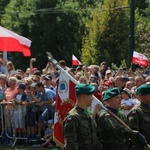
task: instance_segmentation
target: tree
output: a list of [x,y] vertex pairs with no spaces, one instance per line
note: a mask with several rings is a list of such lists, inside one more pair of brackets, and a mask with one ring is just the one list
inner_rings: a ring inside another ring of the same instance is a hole
[[[78,27],[79,27],[77,19],[77,15],[72,15],[71,12],[66,12],[59,7],[58,2],[60,1],[53,0],[49,1],[45,0],[41,1],[42,0],[26,0],[28,1],[20,0],[12,0],[6,8],[6,13],[3,18],[2,23],[5,27],[7,27],[15,32],[24,36],[27,37],[32,40],[32,57],[36,57],[37,59],[37,64],[39,68],[43,68],[45,66],[46,62],[47,61],[45,52],[50,51],[56,58],[61,59],[68,59],[68,53],[72,51],[77,47],[75,42],[78,37],[79,36],[75,33],[78,33]],[[18,56],[18,63],[15,64],[20,67],[20,63],[24,61],[25,60],[23,57],[19,58],[21,54],[16,54],[15,58],[16,57]],[[26,64],[22,63],[26,68]],[[43,63],[41,63],[41,58],[42,60]]]
[[[92,13],[93,17],[94,18],[90,21],[92,22],[87,22],[87,27],[85,36],[83,40],[82,59],[86,64],[98,64],[103,61],[107,61],[109,65],[113,62],[118,65],[119,65],[121,60],[125,58],[126,58],[127,54],[128,44],[128,32],[129,24],[128,26],[129,16],[129,10],[130,9],[121,7],[122,6],[128,6],[128,2],[126,1],[122,2],[119,0],[118,1],[114,0],[113,1],[105,0],[101,11],[98,10]],[[89,58],[88,60],[86,59]]]

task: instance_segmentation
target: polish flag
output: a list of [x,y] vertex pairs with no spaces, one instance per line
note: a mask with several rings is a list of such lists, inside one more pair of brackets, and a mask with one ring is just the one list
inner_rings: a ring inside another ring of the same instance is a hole
[[141,66],[147,67],[149,65],[148,58],[144,55],[135,51],[134,51],[132,59],[132,63],[135,64],[137,64]]
[[28,39],[13,32],[7,29],[0,26],[0,51],[13,52],[22,52],[24,56],[28,57],[32,55],[31,54],[29,47],[31,46],[31,41]]
[[82,64],[73,54],[72,57],[72,66],[77,66]]

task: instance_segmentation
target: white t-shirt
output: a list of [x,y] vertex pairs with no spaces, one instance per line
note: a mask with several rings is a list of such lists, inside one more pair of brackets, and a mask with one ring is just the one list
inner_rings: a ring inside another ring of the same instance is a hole
[[[133,100],[131,99],[126,100],[122,99],[121,101],[121,105],[125,105],[132,106],[133,104]],[[122,108],[121,110],[124,115],[127,116],[127,114],[129,111],[130,110],[125,110]]]

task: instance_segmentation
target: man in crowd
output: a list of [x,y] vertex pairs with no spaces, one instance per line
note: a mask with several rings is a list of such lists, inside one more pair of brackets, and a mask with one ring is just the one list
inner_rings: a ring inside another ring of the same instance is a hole
[[43,112],[41,116],[40,117],[39,123],[38,126],[38,136],[36,137],[41,137],[41,132],[44,121],[47,121],[51,119],[54,119],[54,110],[55,106],[52,105],[55,103],[56,98],[56,94],[53,90],[46,88],[44,88],[44,85],[40,82],[38,83],[37,83],[35,87],[37,92],[40,93],[42,93],[41,100],[42,101],[38,104],[41,106]]

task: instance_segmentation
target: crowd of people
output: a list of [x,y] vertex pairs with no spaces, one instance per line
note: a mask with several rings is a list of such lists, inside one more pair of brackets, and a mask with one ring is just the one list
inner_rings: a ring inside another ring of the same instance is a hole
[[[137,69],[134,73],[131,69],[125,71],[125,70],[121,68],[115,73],[111,68],[107,66],[106,62],[103,62],[99,65],[92,65],[88,66],[84,65],[80,65],[75,68],[69,68],[64,60],[60,60],[58,63],[62,69],[66,71],[74,78],[78,81],[79,85],[77,85],[75,89],[76,91],[77,103],[73,111],[69,112],[64,121],[64,127],[65,147],[67,150],[76,149],[81,150],[85,149],[90,150],[102,149],[107,150],[120,150],[132,148],[138,145],[133,143],[142,142],[137,147],[142,150],[143,146],[150,143],[150,109],[144,112],[145,118],[143,115],[142,109],[140,113],[140,118],[136,108],[142,105],[144,109],[149,107],[150,103],[150,99],[145,103],[142,96],[148,97],[150,93],[150,76],[143,76],[141,70]],[[40,147],[51,147],[55,146],[53,139],[53,133],[54,115],[56,103],[57,85],[57,80],[59,77],[60,70],[56,68],[52,63],[48,61],[46,66],[43,70],[39,70],[37,66],[34,69],[33,63],[36,59],[31,57],[29,67],[24,71],[20,69],[15,69],[15,67],[12,60],[5,61],[0,54],[0,99],[4,109],[4,115],[5,127],[8,139],[8,144],[12,144],[13,137],[18,137],[18,143],[22,143],[22,138],[26,138],[25,143],[30,143],[32,141],[44,138],[44,143],[37,145]],[[131,129],[124,127],[113,118],[109,113],[98,107],[96,114],[93,118],[86,108],[90,106],[92,98],[92,94],[117,116],[130,126]],[[145,90],[139,88],[149,85],[145,87],[146,91],[146,96],[141,93]],[[75,115],[75,119],[73,116],[74,112],[76,114],[81,114],[80,119]],[[139,120],[135,120],[136,116]],[[79,128],[77,124],[81,125]],[[81,132],[77,132],[78,129]]]

